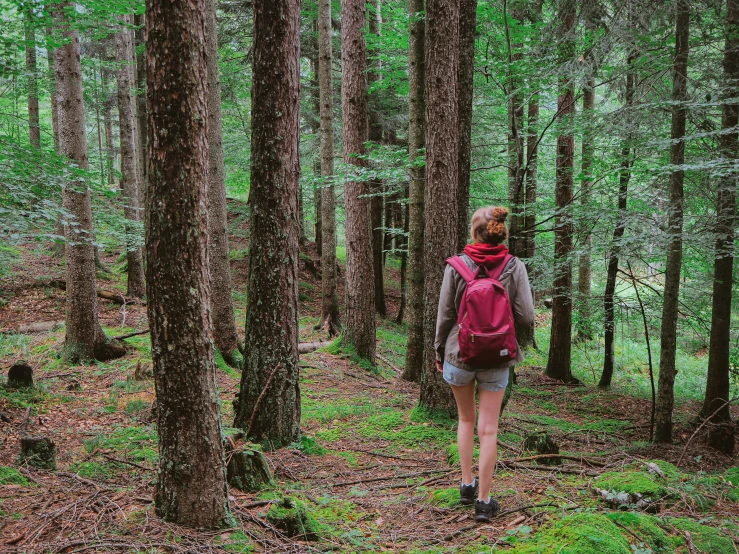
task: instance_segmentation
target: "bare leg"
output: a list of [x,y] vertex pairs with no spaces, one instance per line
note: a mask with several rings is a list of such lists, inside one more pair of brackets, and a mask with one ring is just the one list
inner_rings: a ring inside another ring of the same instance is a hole
[[[472,483],[473,479],[472,474],[472,463],[473,451],[475,418],[476,414],[475,397],[475,381],[465,386],[451,386],[457,403],[459,420],[458,427],[458,448],[460,461],[462,472],[462,482],[468,484]],[[500,401],[497,408],[500,409]]]
[[480,404],[478,426],[478,432],[480,443],[480,474],[479,499],[487,501],[488,499],[497,459],[497,435],[499,418],[504,391],[492,392],[479,388]]

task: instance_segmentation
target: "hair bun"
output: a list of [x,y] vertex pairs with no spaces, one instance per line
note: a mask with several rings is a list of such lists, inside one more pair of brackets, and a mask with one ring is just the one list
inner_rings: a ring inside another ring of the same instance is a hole
[[493,211],[493,220],[497,222],[504,222],[507,218],[508,214],[508,210],[503,207],[496,207]]

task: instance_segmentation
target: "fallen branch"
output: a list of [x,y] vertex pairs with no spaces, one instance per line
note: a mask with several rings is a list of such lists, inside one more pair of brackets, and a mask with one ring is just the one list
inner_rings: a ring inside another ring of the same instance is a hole
[[689,531],[685,531],[684,534],[690,554],[699,554],[699,553],[692,539],[692,535]]
[[123,464],[127,465],[147,471],[154,471],[155,469],[138,464],[125,460],[119,459],[113,456],[103,453],[102,452],[102,456],[107,459],[114,462]]
[[501,460],[501,462],[505,464],[512,463],[516,463],[526,461],[531,461],[541,459],[565,459],[587,463],[596,467],[604,467],[605,463],[589,459],[584,457],[560,454],[540,454],[542,455],[537,455],[506,460]]
[[410,478],[437,473],[449,473],[445,470],[428,470],[425,471],[400,475],[395,475],[383,477],[370,478],[344,482],[334,483],[330,484],[330,486],[335,487],[382,481],[388,480],[403,479]]
[[378,353],[376,353],[376,358],[378,359],[397,373],[400,374],[402,373],[402,370],[400,369],[392,363],[386,358]]
[[[121,294],[97,289],[96,293],[98,297],[120,305],[131,304],[139,304],[144,305],[147,303],[140,299],[130,299],[126,298]],[[61,279],[53,279],[49,280],[41,280],[37,281],[36,286],[43,287],[53,287],[65,291],[66,289],[66,282]]]
[[312,342],[298,343],[298,354],[304,354],[312,352],[318,349],[329,345],[333,341],[316,341]]
[[27,334],[48,332],[53,331],[63,326],[65,322],[63,320],[59,321],[45,321],[19,324],[13,328],[7,330],[3,330],[1,334]]
[[150,332],[148,328],[143,330],[130,333],[117,336],[111,338],[113,339],[110,340],[122,340],[146,334]]
[[583,470],[578,470],[566,468],[562,468],[555,466],[539,466],[515,463],[499,461],[497,462],[502,468],[507,469],[514,468],[538,471],[542,471],[578,475],[584,475],[592,477],[596,477],[601,474],[596,472]]

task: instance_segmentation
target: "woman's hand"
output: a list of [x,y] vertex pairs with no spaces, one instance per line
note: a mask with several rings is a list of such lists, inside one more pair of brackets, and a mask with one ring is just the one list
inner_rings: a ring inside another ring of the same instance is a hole
[[441,361],[437,360],[436,361],[436,366],[438,371],[443,373],[443,365]]

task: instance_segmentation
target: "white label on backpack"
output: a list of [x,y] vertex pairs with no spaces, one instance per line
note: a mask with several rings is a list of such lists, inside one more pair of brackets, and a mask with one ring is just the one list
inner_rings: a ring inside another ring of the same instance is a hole
[[500,356],[507,356],[509,353],[508,349],[504,349],[500,351]]

